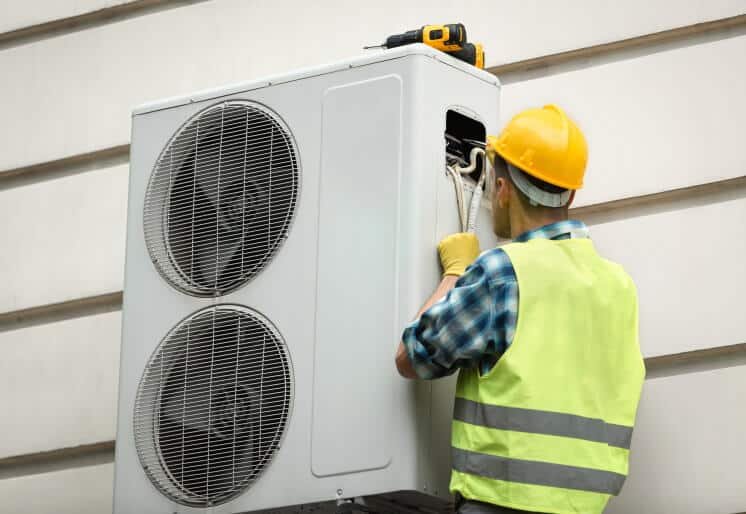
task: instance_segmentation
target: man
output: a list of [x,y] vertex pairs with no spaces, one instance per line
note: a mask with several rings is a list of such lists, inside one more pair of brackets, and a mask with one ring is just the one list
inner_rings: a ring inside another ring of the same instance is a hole
[[495,173],[492,195],[494,233],[514,241],[481,254],[476,236],[464,233],[447,236],[438,246],[444,276],[440,285],[414,321],[405,329],[396,357],[397,370],[406,378],[434,379],[459,372],[452,428],[453,467],[450,487],[460,513],[508,513],[601,514],[610,496],[618,494],[627,475],[630,440],[645,372],[638,342],[637,296],[633,282],[620,266],[599,257],[582,222],[568,219],[568,208],[583,180],[588,152],[583,134],[561,109],[551,105],[525,111],[513,118],[498,137],[488,137],[487,154]]

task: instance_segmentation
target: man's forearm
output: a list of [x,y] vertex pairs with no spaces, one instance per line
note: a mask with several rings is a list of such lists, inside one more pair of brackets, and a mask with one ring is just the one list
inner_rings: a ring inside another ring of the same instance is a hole
[[[459,277],[454,275],[446,275],[441,281],[436,290],[420,309],[415,317],[417,319],[434,304],[444,297],[455,285]],[[400,342],[396,356],[396,365],[399,373],[402,377],[413,379],[418,377],[413,367],[402,342]]]

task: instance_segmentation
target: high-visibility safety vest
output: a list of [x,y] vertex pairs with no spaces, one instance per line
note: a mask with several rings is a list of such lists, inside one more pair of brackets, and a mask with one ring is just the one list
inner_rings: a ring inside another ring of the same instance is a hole
[[645,371],[638,340],[638,310],[636,290],[631,279],[620,266],[599,257],[590,239],[559,240],[538,239],[503,246],[515,269],[519,292],[518,319],[513,342],[491,370],[482,376],[477,369],[462,369],[458,381],[452,430],[452,465],[451,492],[466,498],[521,510],[559,514],[602,514],[610,496],[619,494],[628,471],[630,442]]

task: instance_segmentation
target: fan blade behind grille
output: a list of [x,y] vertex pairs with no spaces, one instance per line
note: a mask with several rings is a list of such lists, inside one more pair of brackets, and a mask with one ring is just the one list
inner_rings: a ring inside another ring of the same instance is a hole
[[163,494],[184,505],[204,507],[227,501],[251,486],[267,465],[278,448],[289,416],[292,393],[291,370],[284,343],[269,323],[256,312],[234,305],[218,305],[200,311],[178,325],[163,341],[152,357],[146,369],[137,394],[134,422],[136,446],[140,459],[150,479]]
[[191,119],[171,141],[159,158],[149,184],[145,202],[144,225],[146,240],[151,257],[162,275],[179,290],[198,296],[212,296],[224,294],[244,284],[263,269],[287,237],[297,201],[300,180],[297,153],[291,136],[276,114],[259,105],[241,101],[227,101],[208,108]]

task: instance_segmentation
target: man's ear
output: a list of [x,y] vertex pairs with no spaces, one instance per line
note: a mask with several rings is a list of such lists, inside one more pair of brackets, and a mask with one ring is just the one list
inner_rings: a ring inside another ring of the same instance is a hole
[[510,184],[508,182],[504,177],[498,177],[495,184],[496,188],[495,194],[497,199],[497,203],[500,208],[507,208],[509,203]]
[[576,190],[572,190],[571,193],[567,206],[569,208],[572,204],[574,200],[575,196]]

